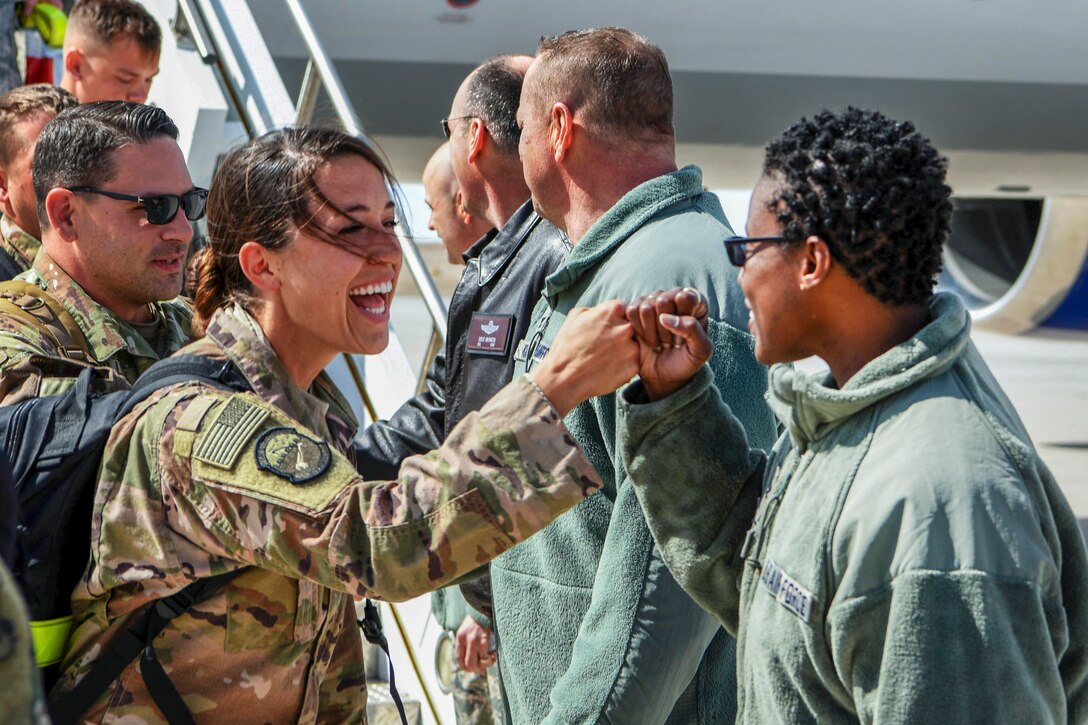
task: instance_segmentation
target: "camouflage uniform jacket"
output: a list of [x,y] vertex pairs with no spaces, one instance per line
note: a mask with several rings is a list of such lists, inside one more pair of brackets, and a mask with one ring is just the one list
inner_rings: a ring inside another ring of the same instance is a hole
[[[112,368],[118,376],[131,383],[160,356],[133,327],[96,302],[42,249],[38,252],[32,268],[16,279],[38,284],[61,303],[74,319],[86,338],[92,357],[91,363]],[[79,370],[79,364],[71,364],[57,347],[48,329],[60,324],[50,319],[42,319],[40,325],[32,326],[23,318],[0,314],[0,406],[43,395],[59,394],[70,386]],[[151,305],[165,327],[162,349],[167,354],[175,352],[191,340],[191,308],[187,302],[180,298]]]
[[0,215],[0,241],[3,249],[19,267],[25,270],[30,268],[41,246],[41,241],[25,231],[4,215]]
[[0,689],[0,720],[7,725],[22,725],[48,723],[40,679],[34,660],[26,608],[18,587],[2,559],[0,559],[0,682],[4,683]]
[[[598,488],[599,478],[568,435],[556,411],[529,381],[514,384],[456,429],[439,451],[405,460],[398,481],[365,483],[346,456],[354,426],[345,404],[323,375],[308,392],[296,388],[257,324],[239,306],[218,311],[203,338],[185,351],[228,358],[241,367],[254,393],[230,393],[192,382],[165,388],[140,405],[114,429],[105,452],[94,510],[90,567],[73,596],[75,628],[60,687],[70,687],[136,610],[199,579],[246,566],[254,568],[232,580],[223,590],[172,621],[154,643],[159,657],[198,722],[364,722],[366,694],[361,645],[352,596],[404,600],[437,588],[473,570],[541,528]],[[86,716],[93,721],[161,722],[134,662]]]

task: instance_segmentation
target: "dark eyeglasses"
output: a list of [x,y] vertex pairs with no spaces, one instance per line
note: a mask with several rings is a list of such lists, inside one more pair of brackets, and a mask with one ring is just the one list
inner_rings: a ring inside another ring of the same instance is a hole
[[91,193],[119,200],[137,202],[143,205],[147,220],[152,225],[164,225],[173,221],[179,209],[183,209],[186,217],[190,221],[195,221],[205,216],[208,189],[195,188],[181,195],[168,194],[143,197],[79,186],[81,187],[69,187],[67,190],[78,193]]
[[478,118],[478,115],[465,115],[465,116],[449,118],[449,117],[441,119],[440,123],[445,138],[450,140],[451,134],[451,130],[449,124],[450,121]]
[[754,237],[732,236],[723,241],[730,263],[737,267],[743,267],[746,261],[750,251],[748,247],[749,243],[787,243],[793,241],[781,236]]

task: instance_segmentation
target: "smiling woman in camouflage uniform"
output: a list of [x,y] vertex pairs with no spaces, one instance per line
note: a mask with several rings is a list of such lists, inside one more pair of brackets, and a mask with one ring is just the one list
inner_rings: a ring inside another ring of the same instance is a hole
[[[403,600],[447,584],[535,532],[601,485],[560,421],[576,402],[617,386],[634,374],[637,349],[619,303],[577,315],[566,336],[531,380],[516,381],[456,428],[438,452],[406,460],[397,482],[363,483],[346,453],[357,426],[347,404],[321,370],[340,352],[375,353],[388,343],[388,310],[401,263],[387,169],[373,151],[355,139],[333,131],[277,131],[230,153],[217,173],[209,200],[210,253],[204,258],[196,294],[197,322],[206,325],[205,337],[182,351],[232,362],[241,370],[254,393],[230,393],[189,381],[158,392],[115,427],[105,454],[94,514],[91,566],[74,595],[76,626],[61,688],[71,688],[137,610],[202,578],[249,566],[220,592],[173,620],[153,643],[159,659],[197,722],[357,722],[364,719],[366,696],[361,647],[352,596]],[[94,721],[130,716],[151,722],[164,720],[134,663],[86,715]]]

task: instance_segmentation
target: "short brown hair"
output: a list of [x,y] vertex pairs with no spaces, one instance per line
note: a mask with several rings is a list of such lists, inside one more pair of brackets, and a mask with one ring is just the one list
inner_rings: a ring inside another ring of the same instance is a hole
[[607,27],[566,32],[557,36],[542,38],[538,47],[539,64],[532,95],[536,102],[564,102],[576,113],[589,131],[605,142],[623,139],[645,142],[670,140],[674,137],[673,118],[673,89],[667,61],[662,50],[643,37],[623,28]]
[[506,155],[517,157],[520,135],[516,116],[520,101],[520,96],[524,79],[524,72],[514,67],[507,56],[496,56],[481,63],[473,73],[469,82],[466,109],[467,113],[478,117],[482,120],[499,151]]
[[108,45],[122,36],[129,36],[150,55],[160,56],[162,41],[162,32],[154,17],[140,4],[131,0],[78,0],[72,9],[68,21],[68,34],[75,33],[102,45]]
[[162,137],[177,140],[179,132],[175,124],[161,108],[127,101],[100,101],[76,106],[60,114],[45,125],[35,147],[32,176],[40,223],[43,229],[51,227],[45,208],[45,199],[51,189],[79,186],[97,187],[113,178],[117,170],[113,152],[131,144],[145,144]]
[[28,139],[16,132],[16,124],[44,115],[54,117],[64,110],[77,106],[78,102],[75,96],[59,87],[48,84],[33,84],[14,88],[0,97],[0,166],[6,167],[14,158],[19,148],[36,139]]

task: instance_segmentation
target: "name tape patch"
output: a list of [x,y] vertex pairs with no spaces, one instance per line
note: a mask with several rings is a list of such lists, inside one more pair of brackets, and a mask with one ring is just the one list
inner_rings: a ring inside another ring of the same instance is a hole
[[772,561],[768,559],[765,564],[760,578],[761,584],[776,600],[780,604],[792,613],[802,619],[805,623],[809,623],[815,601],[814,595],[802,586]]
[[241,398],[231,399],[221,410],[211,425],[211,429],[203,438],[194,455],[195,458],[211,465],[226,469],[231,469],[242,449],[260,425],[269,415],[268,411]]
[[499,356],[506,356],[513,327],[514,316],[483,313],[477,312],[472,315],[469,327],[466,347],[468,352],[479,354]]
[[540,342],[532,352],[531,358],[534,363],[538,363],[541,362],[550,350],[550,346],[542,342]]

